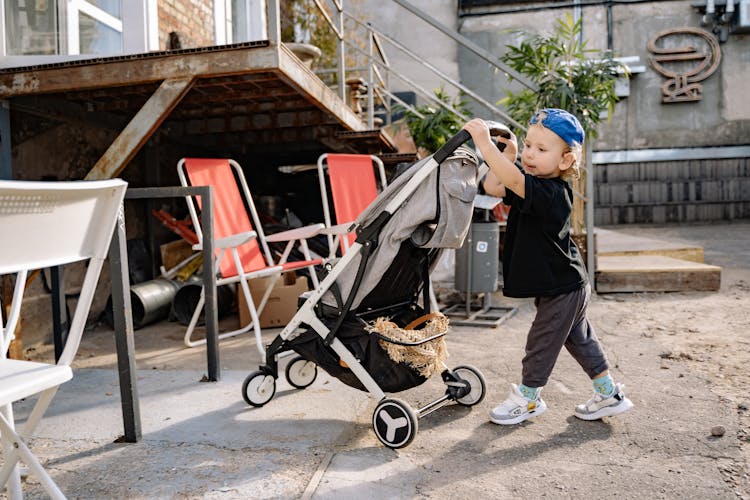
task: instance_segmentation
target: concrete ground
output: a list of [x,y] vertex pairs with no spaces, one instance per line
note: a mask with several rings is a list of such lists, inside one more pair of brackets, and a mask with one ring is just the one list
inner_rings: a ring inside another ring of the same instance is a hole
[[[486,399],[472,409],[451,405],[422,418],[414,443],[398,451],[381,446],[369,424],[376,401],[320,371],[317,380],[306,390],[293,389],[283,376],[277,381],[277,394],[264,408],[249,408],[241,398],[241,382],[261,361],[250,336],[221,342],[222,378],[216,383],[200,382],[206,371],[205,348],[183,349],[181,326],[165,322],[135,332],[143,440],[134,444],[116,442],[122,428],[112,332],[103,326],[87,333],[76,363],[76,376],[59,391],[31,447],[63,490],[70,498],[313,498],[317,499],[470,498],[666,498],[725,499],[750,498],[747,461],[741,445],[750,446],[747,425],[748,394],[712,377],[705,365],[726,363],[714,349],[703,364],[675,349],[677,336],[702,336],[701,323],[730,328],[739,335],[728,349],[747,352],[750,338],[750,223],[679,228],[630,228],[634,231],[705,245],[707,263],[726,266],[720,293],[620,294],[594,296],[590,315],[612,364],[615,380],[623,382],[636,408],[618,417],[587,423],[572,416],[574,406],[590,397],[591,384],[567,352],[561,355],[543,396],[549,408],[544,415],[516,426],[502,427],[488,422],[488,411],[506,396],[510,383],[518,383],[525,336],[535,311],[530,300],[507,300],[498,293],[495,302],[518,307],[517,314],[497,328],[452,327],[448,337],[449,365],[472,364],[482,371],[489,387]],[[416,408],[442,395],[444,386],[436,375],[423,385],[396,395]],[[23,484],[28,498],[44,498],[40,485],[31,477]],[[695,320],[695,311],[715,311],[709,321]],[[746,380],[750,371],[746,364],[738,367],[737,380]],[[722,437],[711,436],[711,428],[720,425],[727,430]],[[16,414],[23,417],[30,404],[18,405]],[[45,347],[39,346],[34,356],[45,357]],[[278,330],[265,333],[269,341]]]

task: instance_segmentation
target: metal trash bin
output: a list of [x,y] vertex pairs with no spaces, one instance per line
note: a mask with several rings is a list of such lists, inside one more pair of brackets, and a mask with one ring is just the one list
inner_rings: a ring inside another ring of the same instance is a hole
[[498,286],[499,260],[499,227],[497,222],[473,222],[470,231],[463,245],[456,251],[454,287],[459,291],[466,292],[486,292],[491,293],[496,291]]
[[[455,304],[443,310],[454,325],[496,327],[516,312],[516,307],[493,306],[492,301],[492,294],[498,290],[500,229],[498,221],[483,221],[472,223],[464,244],[456,251],[454,284],[455,290],[466,293],[465,304]],[[477,307],[472,304],[472,293],[484,294],[483,306]]]

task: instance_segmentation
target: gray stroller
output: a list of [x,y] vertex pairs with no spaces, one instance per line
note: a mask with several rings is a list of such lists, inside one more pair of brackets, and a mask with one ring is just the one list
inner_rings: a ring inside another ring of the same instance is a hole
[[414,341],[402,341],[374,331],[369,327],[376,318],[385,318],[402,328],[413,324],[429,312],[429,272],[436,262],[441,248],[459,248],[469,230],[479,176],[478,159],[474,152],[460,146],[471,137],[463,129],[433,155],[412,165],[392,182],[353,223],[357,236],[355,243],[328,271],[317,289],[302,295],[297,313],[266,350],[266,363],[247,376],[242,387],[243,398],[251,406],[264,406],[275,395],[279,353],[293,351],[298,355],[287,363],[285,374],[291,386],[302,389],[313,383],[319,366],[349,386],[369,392],[378,402],[372,417],[372,425],[377,438],[388,448],[402,448],[414,440],[418,427],[418,419],[451,402],[466,406],[476,405],[484,398],[486,389],[485,379],[478,369],[469,365],[462,365],[450,370],[443,366],[441,377],[447,387],[443,396],[416,410],[399,398],[386,397],[386,393],[400,392],[423,384],[429,378],[410,363],[393,361],[382,346],[390,344],[418,348],[429,342],[441,341],[445,331]]

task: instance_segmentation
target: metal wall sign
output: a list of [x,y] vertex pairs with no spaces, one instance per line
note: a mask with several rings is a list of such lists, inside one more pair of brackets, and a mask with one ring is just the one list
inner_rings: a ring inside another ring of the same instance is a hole
[[698,101],[702,99],[702,86],[700,82],[706,79],[716,71],[721,60],[721,51],[717,40],[712,34],[700,28],[684,27],[683,28],[669,29],[658,32],[649,40],[647,48],[654,55],[648,59],[651,67],[667,79],[662,86],[662,102],[667,103]]

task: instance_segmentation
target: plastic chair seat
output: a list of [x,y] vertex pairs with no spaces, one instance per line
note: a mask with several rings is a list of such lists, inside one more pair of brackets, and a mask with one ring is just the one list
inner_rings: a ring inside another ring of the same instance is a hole
[[43,363],[10,359],[3,359],[0,363],[0,406],[22,399],[59,385],[72,379],[73,374],[69,365],[52,365]]

